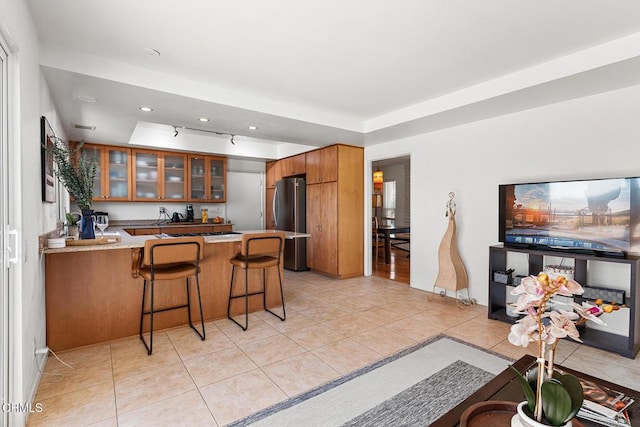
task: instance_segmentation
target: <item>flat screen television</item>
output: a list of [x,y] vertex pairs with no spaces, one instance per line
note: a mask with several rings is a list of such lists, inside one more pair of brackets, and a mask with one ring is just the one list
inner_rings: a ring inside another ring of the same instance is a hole
[[499,185],[499,240],[506,245],[542,249],[563,249],[574,252],[610,256],[624,256],[628,253],[640,253],[640,247],[640,178],[636,177],[530,183]]

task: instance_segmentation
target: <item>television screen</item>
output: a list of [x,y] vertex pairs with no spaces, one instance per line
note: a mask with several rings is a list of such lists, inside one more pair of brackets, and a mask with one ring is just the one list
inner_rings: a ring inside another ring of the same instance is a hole
[[499,217],[500,241],[508,245],[519,245],[531,247],[548,247],[619,253],[638,252],[640,248],[638,240],[640,207],[640,178],[613,178],[606,179],[501,185],[499,190],[500,196]]

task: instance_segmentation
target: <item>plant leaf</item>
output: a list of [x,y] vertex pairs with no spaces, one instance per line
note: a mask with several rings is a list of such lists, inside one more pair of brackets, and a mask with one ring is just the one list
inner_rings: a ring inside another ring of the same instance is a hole
[[561,382],[556,380],[550,380],[543,383],[541,391],[543,411],[546,418],[553,426],[559,426],[565,424],[567,418],[572,411],[572,399],[568,392],[563,386]]
[[522,374],[512,366],[510,365],[511,370],[514,372],[516,377],[519,381],[523,390],[525,396],[527,400],[530,411],[533,413],[535,409],[535,404],[536,398],[535,393],[528,381],[524,378]]
[[561,375],[556,376],[556,379],[561,382],[563,386],[571,397],[572,406],[571,411],[567,417],[564,422],[565,423],[575,417],[582,405],[583,401],[584,394],[582,386],[579,380],[575,376],[567,374]]

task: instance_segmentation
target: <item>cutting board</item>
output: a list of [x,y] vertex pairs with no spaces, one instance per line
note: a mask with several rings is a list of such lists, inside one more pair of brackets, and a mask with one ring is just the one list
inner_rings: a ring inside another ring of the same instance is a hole
[[101,237],[94,239],[81,239],[83,240],[67,239],[66,242],[66,246],[79,246],[98,245],[102,245],[106,244],[117,243],[121,241],[121,236],[111,235],[113,236],[107,236]]

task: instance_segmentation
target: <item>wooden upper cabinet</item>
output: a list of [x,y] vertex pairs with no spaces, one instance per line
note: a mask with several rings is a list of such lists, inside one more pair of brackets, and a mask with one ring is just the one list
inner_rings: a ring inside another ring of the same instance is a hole
[[189,157],[189,180],[188,185],[189,197],[189,201],[203,201],[215,203],[221,203],[226,202],[226,159],[221,157],[193,155]]
[[336,181],[338,180],[338,145],[332,146],[317,150],[311,151],[306,153],[306,176],[307,184],[311,184]]
[[187,156],[183,154],[145,150],[132,150],[133,200],[140,201],[155,201],[160,200],[185,201],[187,194],[187,185],[185,168],[187,164]]
[[276,182],[282,179],[282,173],[281,169],[282,165],[280,161],[270,161],[266,163],[265,171],[266,175],[266,188],[275,188],[275,182]]
[[130,176],[131,150],[127,148],[114,147],[90,144],[84,144],[80,151],[85,155],[87,159],[96,163],[96,174],[94,179],[93,196],[93,201],[127,201],[131,200],[131,183]]
[[305,174],[306,170],[306,155],[304,153],[286,158],[280,160],[279,163],[281,163],[281,173],[282,177],[288,177],[300,175]]

